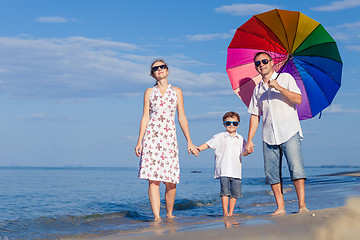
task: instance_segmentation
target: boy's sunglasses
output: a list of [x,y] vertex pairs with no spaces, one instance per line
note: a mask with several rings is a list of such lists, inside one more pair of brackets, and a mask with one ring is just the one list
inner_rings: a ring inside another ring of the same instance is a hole
[[263,59],[263,60],[255,62],[255,66],[258,67],[260,66],[261,62],[265,65],[269,63],[269,60],[267,59]]
[[161,66],[156,66],[151,68],[151,71],[154,72],[155,72],[160,69],[166,69],[167,66],[165,65],[159,65]]
[[224,121],[225,126],[230,126],[232,123],[234,127],[235,125],[235,127],[239,125],[239,121]]

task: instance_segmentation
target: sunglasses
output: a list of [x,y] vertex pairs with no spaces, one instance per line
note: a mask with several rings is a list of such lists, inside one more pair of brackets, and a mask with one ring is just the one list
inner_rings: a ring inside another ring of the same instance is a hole
[[159,65],[161,66],[156,66],[151,68],[151,71],[154,72],[158,71],[160,69],[165,69],[168,67],[165,65]]
[[232,123],[234,127],[235,125],[235,127],[239,125],[239,121],[224,121],[225,126],[230,126]]
[[259,67],[262,62],[264,65],[265,65],[269,63],[269,60],[267,59],[263,59],[263,60],[255,62],[255,66],[258,67]]

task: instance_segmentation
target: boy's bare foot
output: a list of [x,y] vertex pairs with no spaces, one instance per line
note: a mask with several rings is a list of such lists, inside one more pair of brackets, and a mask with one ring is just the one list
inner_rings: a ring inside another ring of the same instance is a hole
[[223,211],[223,217],[230,217],[229,213],[226,211],[227,212]]
[[285,210],[277,209],[270,215],[275,216],[279,216],[286,215],[286,211]]

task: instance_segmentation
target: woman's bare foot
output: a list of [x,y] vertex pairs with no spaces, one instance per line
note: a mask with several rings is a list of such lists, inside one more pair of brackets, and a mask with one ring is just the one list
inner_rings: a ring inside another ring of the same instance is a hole
[[298,212],[299,213],[308,212],[309,210],[305,207],[301,207]]
[[270,215],[275,216],[279,216],[286,215],[286,211],[282,209],[277,209]]

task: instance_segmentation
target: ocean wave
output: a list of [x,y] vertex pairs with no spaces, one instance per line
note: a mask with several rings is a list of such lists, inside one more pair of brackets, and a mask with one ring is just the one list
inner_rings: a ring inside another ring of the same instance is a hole
[[176,200],[174,207],[175,210],[188,210],[203,207],[213,206],[217,200],[211,200],[205,201],[199,200],[181,199],[180,200]]
[[[75,234],[90,233],[94,231],[92,229],[104,231],[111,229],[115,229],[115,226],[121,226],[119,230],[123,230],[130,229],[132,224],[135,222],[145,222],[151,220],[148,216],[133,210],[126,211],[123,211],[111,213],[96,213],[79,216],[67,215],[51,217],[40,217],[33,219],[20,219],[12,221],[3,221],[0,225],[0,235],[8,236],[9,239],[15,235],[21,239],[24,237],[24,239],[40,239],[40,236],[48,235],[44,239],[56,239],[57,233],[64,231],[65,228],[67,232],[72,232]],[[32,235],[32,238],[28,237]]]

